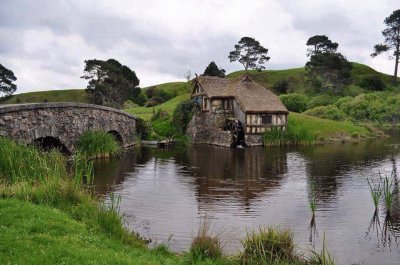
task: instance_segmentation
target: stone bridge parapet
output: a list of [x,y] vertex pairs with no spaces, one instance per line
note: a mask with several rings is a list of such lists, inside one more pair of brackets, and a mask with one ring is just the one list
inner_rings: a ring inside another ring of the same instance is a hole
[[29,144],[39,139],[52,138],[62,143],[70,153],[74,150],[74,145],[81,135],[87,131],[104,131],[113,134],[123,147],[134,145],[136,137],[136,117],[120,110],[108,107],[96,105],[79,103],[34,103],[32,104],[24,104],[0,105],[0,136],[8,137],[17,141]]

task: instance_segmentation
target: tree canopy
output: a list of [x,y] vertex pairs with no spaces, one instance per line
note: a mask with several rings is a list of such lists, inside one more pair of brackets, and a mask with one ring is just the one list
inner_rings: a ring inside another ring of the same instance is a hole
[[327,52],[336,52],[338,47],[338,43],[334,42],[333,42],[325,35],[316,35],[311,37],[307,40],[306,46],[307,45],[313,47],[308,50],[308,54],[306,55],[310,56],[318,53]]
[[92,60],[86,60],[85,63],[84,74],[81,78],[88,80],[86,91],[91,98],[93,103],[101,105],[105,105],[118,108],[122,106],[123,102],[128,99],[133,99],[140,94],[139,82],[140,82],[135,73],[127,66],[123,65],[113,58],[106,61],[94,59]]
[[395,61],[394,79],[397,80],[400,51],[400,9],[394,11],[391,15],[385,18],[384,23],[387,27],[381,32],[384,37],[384,43],[376,44],[374,47],[374,51],[370,56],[375,57],[385,52],[390,52],[388,51],[393,50],[393,54],[390,58],[394,57]]
[[226,71],[223,69],[221,68],[220,70],[214,61],[212,61],[206,68],[203,74],[205,76],[210,76],[225,77],[225,75]]
[[3,96],[7,96],[11,95],[16,91],[17,87],[14,83],[17,79],[12,71],[8,69],[1,64],[0,65],[0,97]]
[[266,69],[263,65],[271,59],[267,56],[268,52],[268,49],[263,47],[258,41],[253,38],[249,37],[242,37],[240,41],[234,46],[235,50],[231,51],[228,57],[231,62],[237,61],[243,65],[246,71],[250,68],[251,69],[255,69],[259,70]]
[[337,51],[338,43],[331,41],[326,35],[317,35],[308,39],[306,46],[312,46],[312,48],[308,50],[308,55],[310,59],[305,66],[313,88],[317,92],[330,92],[336,94],[340,93],[343,87],[351,83],[351,75],[352,65],[346,58],[346,57]]

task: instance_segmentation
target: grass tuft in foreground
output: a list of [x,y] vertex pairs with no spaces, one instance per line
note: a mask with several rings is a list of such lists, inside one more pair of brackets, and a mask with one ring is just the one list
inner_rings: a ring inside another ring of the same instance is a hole
[[210,224],[205,219],[201,224],[197,236],[193,240],[191,244],[190,250],[190,254],[193,261],[200,261],[210,259],[217,259],[222,257],[222,250],[221,243],[218,237],[212,234],[210,230]]

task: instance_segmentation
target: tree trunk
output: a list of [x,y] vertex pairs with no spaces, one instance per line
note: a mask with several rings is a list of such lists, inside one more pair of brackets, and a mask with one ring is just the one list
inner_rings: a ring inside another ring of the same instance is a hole
[[399,62],[399,52],[400,44],[398,41],[396,45],[396,49],[395,54],[396,52],[395,61],[395,65],[394,78],[394,82],[397,83],[398,68]]

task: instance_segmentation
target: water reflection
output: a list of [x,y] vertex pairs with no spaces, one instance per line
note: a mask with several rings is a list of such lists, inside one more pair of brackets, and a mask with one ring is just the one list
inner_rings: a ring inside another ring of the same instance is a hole
[[[383,140],[300,148],[257,148],[233,149],[204,146],[166,150],[143,148],[132,150],[118,159],[97,162],[95,182],[98,192],[106,195],[110,185],[122,197],[121,210],[134,224],[133,228],[145,236],[159,242],[165,241],[173,234],[170,247],[177,252],[187,249],[193,236],[197,233],[198,224],[204,215],[209,216],[215,228],[230,232],[224,237],[233,242],[233,249],[241,245],[237,241],[245,235],[245,227],[256,227],[260,225],[279,224],[293,228],[295,232],[295,239],[303,248],[310,246],[320,250],[321,242],[320,234],[326,234],[330,253],[342,264],[360,263],[367,264],[391,264],[400,258],[398,243],[400,232],[400,200],[397,192],[389,219],[383,212],[374,214],[372,218],[373,208],[366,177],[375,180],[379,179],[379,172],[397,172],[400,151],[398,138],[388,138]],[[312,216],[309,207],[309,198],[311,189],[315,192],[317,207],[316,216]]]

